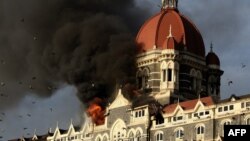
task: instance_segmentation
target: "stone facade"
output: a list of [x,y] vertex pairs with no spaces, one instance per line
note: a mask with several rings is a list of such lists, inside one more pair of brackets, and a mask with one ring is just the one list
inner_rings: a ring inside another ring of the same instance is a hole
[[[159,122],[157,114],[150,114],[152,109],[152,105],[148,104],[131,109],[131,105],[122,95],[120,91],[115,100],[106,110],[107,110],[105,124],[97,126],[88,119],[80,130],[75,131],[73,125],[70,125],[69,130],[63,132],[65,134],[60,134],[63,130],[56,129],[54,133],[50,133],[50,137],[46,137],[48,141],[219,141],[223,139],[223,130],[224,124],[246,125],[250,125],[250,95],[240,96],[241,97],[232,96],[228,99],[217,101],[213,100],[212,96],[171,104],[161,108],[160,114],[163,118],[163,122]],[[117,103],[116,101],[127,105],[114,105],[113,103]]]

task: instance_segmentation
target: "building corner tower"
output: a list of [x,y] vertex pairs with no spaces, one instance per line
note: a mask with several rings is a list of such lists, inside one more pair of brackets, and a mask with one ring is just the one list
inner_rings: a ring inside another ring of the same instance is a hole
[[[139,49],[137,57],[137,68],[138,70],[136,75],[137,85],[145,94],[152,96],[163,105],[176,102],[177,101],[183,101],[196,98],[202,96],[213,95],[216,100],[220,98],[219,88],[220,78],[223,72],[220,69],[217,64],[209,64],[210,52],[206,58],[206,56],[204,43],[201,34],[195,25],[186,17],[179,12],[178,7],[178,0],[162,0],[162,6],[161,11],[144,23],[137,35],[136,42]],[[214,91],[211,90],[216,89],[216,95]]]

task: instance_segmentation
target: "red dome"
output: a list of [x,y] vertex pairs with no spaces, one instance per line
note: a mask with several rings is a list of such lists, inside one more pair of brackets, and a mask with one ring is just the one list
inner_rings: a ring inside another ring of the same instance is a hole
[[[180,46],[180,49],[183,49],[185,45],[186,46],[188,51],[195,54],[200,56],[205,57],[205,49],[202,37],[200,33],[193,23],[174,9],[165,9],[167,10],[162,10],[162,11],[151,18],[142,26],[137,36],[136,41],[138,45],[140,52],[148,51],[154,49],[154,46],[159,49],[163,49],[167,48],[169,49],[173,48],[177,50],[178,50]],[[171,44],[176,46],[169,46],[169,41],[170,33],[174,39],[175,44],[173,44],[173,40]]]
[[216,65],[220,66],[220,62],[219,58],[215,53],[211,51],[211,53],[210,51],[206,57],[206,61],[207,65]]

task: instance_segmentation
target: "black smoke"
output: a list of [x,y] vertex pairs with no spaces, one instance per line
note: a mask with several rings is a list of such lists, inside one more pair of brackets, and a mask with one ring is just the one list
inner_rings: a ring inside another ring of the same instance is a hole
[[136,5],[134,0],[55,0],[51,1],[39,0],[11,0],[0,0],[0,52],[1,66],[0,64],[1,81],[6,84],[4,88],[7,94],[12,97],[15,101],[23,97],[25,93],[31,91],[43,97],[50,96],[53,92],[60,84],[65,83],[76,86],[78,89],[79,96],[82,101],[87,103],[95,97],[104,98],[108,98],[113,91],[116,83],[125,83],[131,80],[135,75],[135,61],[136,47],[134,42],[136,32],[147,16],[147,13]]

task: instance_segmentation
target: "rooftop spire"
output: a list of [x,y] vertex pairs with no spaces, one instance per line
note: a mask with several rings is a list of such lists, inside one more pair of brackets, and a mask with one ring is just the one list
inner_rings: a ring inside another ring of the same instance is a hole
[[162,0],[162,7],[163,9],[172,8],[176,8],[177,10],[178,6],[178,0]]

